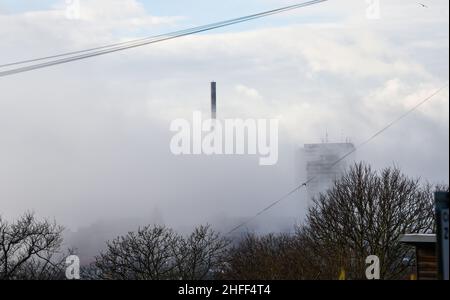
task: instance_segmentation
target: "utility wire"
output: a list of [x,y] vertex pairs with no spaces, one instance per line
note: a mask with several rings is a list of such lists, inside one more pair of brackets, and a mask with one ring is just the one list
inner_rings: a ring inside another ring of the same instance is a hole
[[[190,32],[196,30],[204,29],[210,26],[214,26],[223,24],[230,21],[223,21],[215,23],[182,30],[160,35],[153,36],[132,40],[106,45],[88,49],[69,52],[43,57],[20,61],[4,64],[0,65],[0,68],[8,67],[11,66],[24,64],[41,61],[73,55],[78,54],[90,52],[98,50],[106,49],[124,45],[128,45],[135,44],[141,42],[155,40],[165,37],[173,36],[181,34]],[[243,17],[232,20],[238,20],[244,18]]]
[[[398,118],[393,121],[374,134],[369,138],[340,158],[337,161],[330,165],[331,168],[335,166],[347,158],[358,150],[363,147],[382,134],[392,127],[397,123],[401,121],[420,107],[431,100],[449,86],[447,83],[446,85],[442,87],[426,98],[421,101],[416,105]],[[227,233],[229,235],[248,224],[263,214],[301,189],[305,187],[310,183],[318,177],[316,175],[305,182],[297,186],[297,187],[257,213],[257,214],[238,225],[232,229]]]
[[173,32],[165,34],[147,37],[128,41],[111,44],[88,49],[70,52],[27,60],[19,61],[11,63],[0,65],[0,68],[34,62],[67,56],[77,54],[89,52],[97,50],[105,49],[123,45],[132,44],[145,41],[153,40],[159,38],[177,35],[193,31],[198,30],[204,29],[212,26],[216,26],[224,24],[227,24],[231,22],[244,21],[250,18],[253,18],[265,16],[269,14],[279,13],[283,11],[298,8],[299,5],[311,5],[316,4],[314,2],[322,2],[327,0],[321,1],[309,1],[312,3],[304,3],[278,9],[270,11],[242,17],[210,24],[187,29]]
[[11,75],[48,67],[80,60],[138,47],[191,35],[237,24],[261,18],[272,15],[297,9],[304,7],[313,5],[328,1],[329,0],[314,0],[272,10],[242,17],[183,30],[161,35],[125,42],[83,50],[27,60],[0,65],[1,68],[48,60],[56,58],[61,58],[47,62],[20,67],[0,72],[0,77],[10,76]]

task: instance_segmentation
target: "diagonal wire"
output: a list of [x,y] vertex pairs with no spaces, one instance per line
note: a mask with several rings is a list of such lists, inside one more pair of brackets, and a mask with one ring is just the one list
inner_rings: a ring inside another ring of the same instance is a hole
[[1,65],[0,68],[10,66],[21,65],[32,62],[42,61],[54,58],[61,58],[47,62],[20,67],[0,72],[0,77],[10,76],[11,75],[30,71],[89,58],[138,47],[174,39],[195,34],[233,25],[264,17],[313,5],[328,1],[329,0],[314,0],[272,10],[247,16],[211,24],[192,28],[162,35],[126,42],[113,44],[106,46],[99,47],[50,56]]
[[[390,123],[374,134],[369,138],[347,153],[329,166],[331,167],[335,166],[347,158],[358,150],[366,145],[388,130],[396,124],[406,118],[406,117],[431,100],[449,86],[447,83],[446,85],[440,88],[430,95],[421,101],[412,108]],[[254,220],[280,203],[301,189],[305,187],[310,183],[318,177],[316,175],[305,182],[297,186],[297,187],[257,213],[257,214],[236,226],[227,233],[229,235],[250,223]]]
[[237,18],[229,20],[196,27],[191,28],[160,35],[153,36],[121,42],[111,44],[92,48],[88,49],[69,52],[48,56],[26,60],[9,63],[4,64],[0,65],[0,68],[23,64],[40,61],[72,55],[84,53],[93,51],[98,50],[111,48],[119,46],[154,40],[159,38],[173,36],[186,33],[193,31],[205,29],[212,26],[217,26],[235,22],[250,20],[254,18],[266,16],[270,14],[279,13],[288,10],[294,9],[308,5],[311,5],[328,0],[319,1],[315,1],[311,1],[306,3],[298,4],[266,12],[251,15]]

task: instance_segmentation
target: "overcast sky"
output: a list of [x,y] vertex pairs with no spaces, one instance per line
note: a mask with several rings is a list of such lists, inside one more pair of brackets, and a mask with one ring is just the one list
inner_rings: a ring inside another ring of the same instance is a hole
[[[447,83],[449,70],[449,2],[445,0],[423,0],[429,7],[424,9],[414,0],[381,0],[381,19],[367,19],[365,0],[330,0],[329,2],[225,29],[46,69],[0,78],[0,214],[12,218],[32,209],[40,216],[54,218],[73,230],[103,220],[126,219],[145,219],[156,215],[169,225],[184,226],[252,215],[304,179],[296,159],[296,152],[305,143],[321,142],[327,131],[331,141],[340,142],[349,137],[356,145]],[[80,19],[67,19],[65,1],[0,0],[0,64],[119,41],[201,25],[296,3],[288,0],[230,0],[224,1],[190,0],[141,1],[135,0],[81,0]],[[170,122],[175,118],[191,118],[193,110],[209,111],[209,81],[217,80],[219,89],[218,111],[220,118],[280,118],[280,156],[278,165],[261,167],[257,157],[174,157],[170,152]],[[447,89],[441,94],[357,153],[357,158],[372,164],[376,169],[396,165],[409,175],[433,182],[449,183],[449,94]],[[267,223],[281,218],[293,223],[303,214],[307,201],[304,193],[298,193],[262,217],[260,222]]]

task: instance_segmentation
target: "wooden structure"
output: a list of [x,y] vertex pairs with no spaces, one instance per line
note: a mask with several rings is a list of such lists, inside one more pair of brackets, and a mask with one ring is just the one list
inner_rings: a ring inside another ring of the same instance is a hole
[[400,241],[405,244],[407,244],[415,247],[416,251],[416,278],[419,280],[438,280],[438,267],[437,250],[436,248],[437,244],[436,235],[432,234],[408,234],[403,236]]

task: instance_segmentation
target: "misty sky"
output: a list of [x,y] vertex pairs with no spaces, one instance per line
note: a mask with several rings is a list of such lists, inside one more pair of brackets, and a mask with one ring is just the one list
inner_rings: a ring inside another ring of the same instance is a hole
[[[302,144],[320,142],[328,131],[330,141],[339,142],[349,138],[357,145],[448,82],[449,68],[449,2],[445,0],[423,0],[429,7],[425,9],[412,0],[381,1],[381,19],[373,20],[366,19],[366,2],[362,0],[332,0],[323,4],[216,31],[32,72],[0,78],[0,214],[12,219],[30,209],[40,216],[52,218],[74,230],[105,220],[157,218],[171,226],[187,226],[207,222],[213,223],[252,215],[305,179],[296,155]],[[297,1],[258,0],[194,1],[81,0],[80,20],[66,19],[65,1],[0,0],[0,64],[187,28],[292,4]],[[194,109],[209,113],[209,83],[212,79],[218,82],[218,113],[220,118],[280,118],[280,162],[274,166],[259,166],[257,157],[175,157],[170,152],[170,121],[176,118],[191,118]],[[447,90],[358,152],[356,157],[378,168],[396,165],[409,175],[438,183],[449,183],[449,95]],[[306,193],[298,193],[262,217],[259,221],[266,226],[282,220],[292,224],[300,219],[307,204]]]

